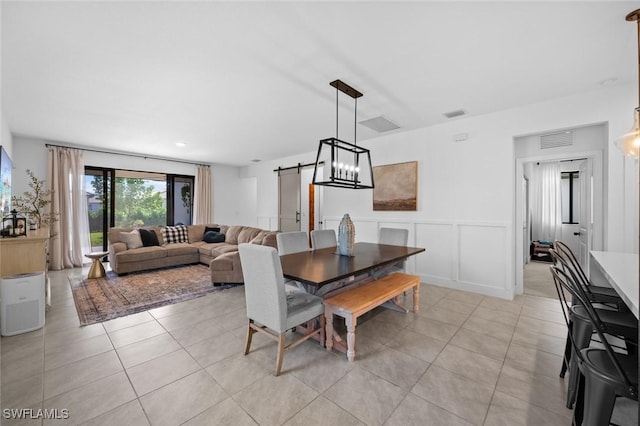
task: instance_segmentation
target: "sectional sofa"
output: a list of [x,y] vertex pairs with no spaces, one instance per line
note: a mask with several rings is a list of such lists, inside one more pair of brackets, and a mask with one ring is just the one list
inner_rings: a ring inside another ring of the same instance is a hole
[[[139,246],[141,242],[132,242],[131,233],[137,228],[111,228],[108,233],[109,261],[112,270],[118,274],[122,274],[179,265],[202,263],[210,266],[212,283],[240,283],[244,282],[238,251],[238,244],[249,243],[265,245],[277,248],[276,241],[276,232],[245,226],[211,225],[190,225],[185,228],[177,227],[152,227],[143,229],[152,233],[158,240]],[[219,233],[224,235],[224,242],[204,242],[205,230],[219,229]],[[144,232],[139,230],[133,234]]]

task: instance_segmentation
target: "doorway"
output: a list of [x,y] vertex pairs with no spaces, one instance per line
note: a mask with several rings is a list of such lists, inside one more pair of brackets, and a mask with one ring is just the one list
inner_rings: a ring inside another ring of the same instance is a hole
[[[544,260],[544,243],[552,243],[555,238],[571,246],[587,272],[588,271],[589,251],[603,248],[604,232],[603,226],[604,198],[603,150],[607,140],[607,128],[606,123],[572,129],[566,129],[554,132],[570,135],[568,144],[549,147],[544,147],[543,140],[547,134],[538,134],[514,138],[514,148],[516,167],[516,196],[514,230],[515,242],[515,294],[532,293],[524,289],[526,274],[528,283],[532,283],[531,292],[552,295],[556,292],[548,268],[551,263],[530,265],[533,260]],[[556,163],[557,167],[559,205],[565,204],[562,214],[553,233],[542,233],[534,232],[535,220],[532,214],[534,208],[533,201],[538,196],[532,178],[540,164]],[[534,247],[533,241],[538,241],[541,245]],[[563,180],[561,176],[572,176]]]
[[[317,219],[321,217],[321,206],[322,190],[312,184],[313,178],[314,164],[310,164],[300,165],[287,168],[282,168],[275,170],[279,172],[278,182],[279,204],[278,222],[279,230],[283,232],[292,231],[303,231],[309,233],[314,229],[318,229],[320,224]],[[318,172],[321,176],[322,170],[319,168]]]

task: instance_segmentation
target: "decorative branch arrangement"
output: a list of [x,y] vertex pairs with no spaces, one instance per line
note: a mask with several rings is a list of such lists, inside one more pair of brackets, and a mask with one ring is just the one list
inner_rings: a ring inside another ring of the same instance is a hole
[[51,228],[51,225],[59,220],[58,214],[54,213],[46,212],[46,208],[51,202],[53,191],[45,189],[45,181],[37,178],[31,170],[27,169],[26,172],[30,179],[30,183],[28,185],[32,191],[26,191],[20,196],[12,196],[12,208],[16,209],[20,214],[27,215],[31,223],[36,223],[39,228],[44,226]]

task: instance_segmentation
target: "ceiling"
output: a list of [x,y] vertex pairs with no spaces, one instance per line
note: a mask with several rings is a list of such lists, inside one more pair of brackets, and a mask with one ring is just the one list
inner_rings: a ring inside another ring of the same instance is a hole
[[[358,101],[358,122],[382,115],[401,127],[382,134],[357,125],[358,144],[374,149],[376,137],[448,121],[444,113],[460,109],[473,116],[582,92],[602,89],[602,82],[615,79],[614,85],[637,82],[637,46],[636,25],[625,21],[626,14],[639,6],[637,2],[520,2],[223,2],[55,2],[1,2],[1,77],[2,113],[13,133],[69,144],[200,162],[244,165],[255,159],[268,160],[317,150],[318,140],[336,135],[336,91],[328,83],[339,78],[365,94]],[[352,98],[339,94],[340,138],[353,142],[354,106]]]

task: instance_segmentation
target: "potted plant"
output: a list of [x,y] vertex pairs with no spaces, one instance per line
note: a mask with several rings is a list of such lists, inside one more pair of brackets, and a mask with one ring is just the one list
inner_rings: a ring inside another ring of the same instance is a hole
[[20,196],[12,196],[12,207],[17,210],[20,214],[28,215],[31,225],[35,224],[35,228],[48,227],[59,220],[57,214],[45,211],[47,207],[51,202],[51,198],[53,191],[46,189],[44,180],[38,179],[31,170],[27,169],[26,172],[30,179],[28,186],[32,189],[30,191],[26,191]]

